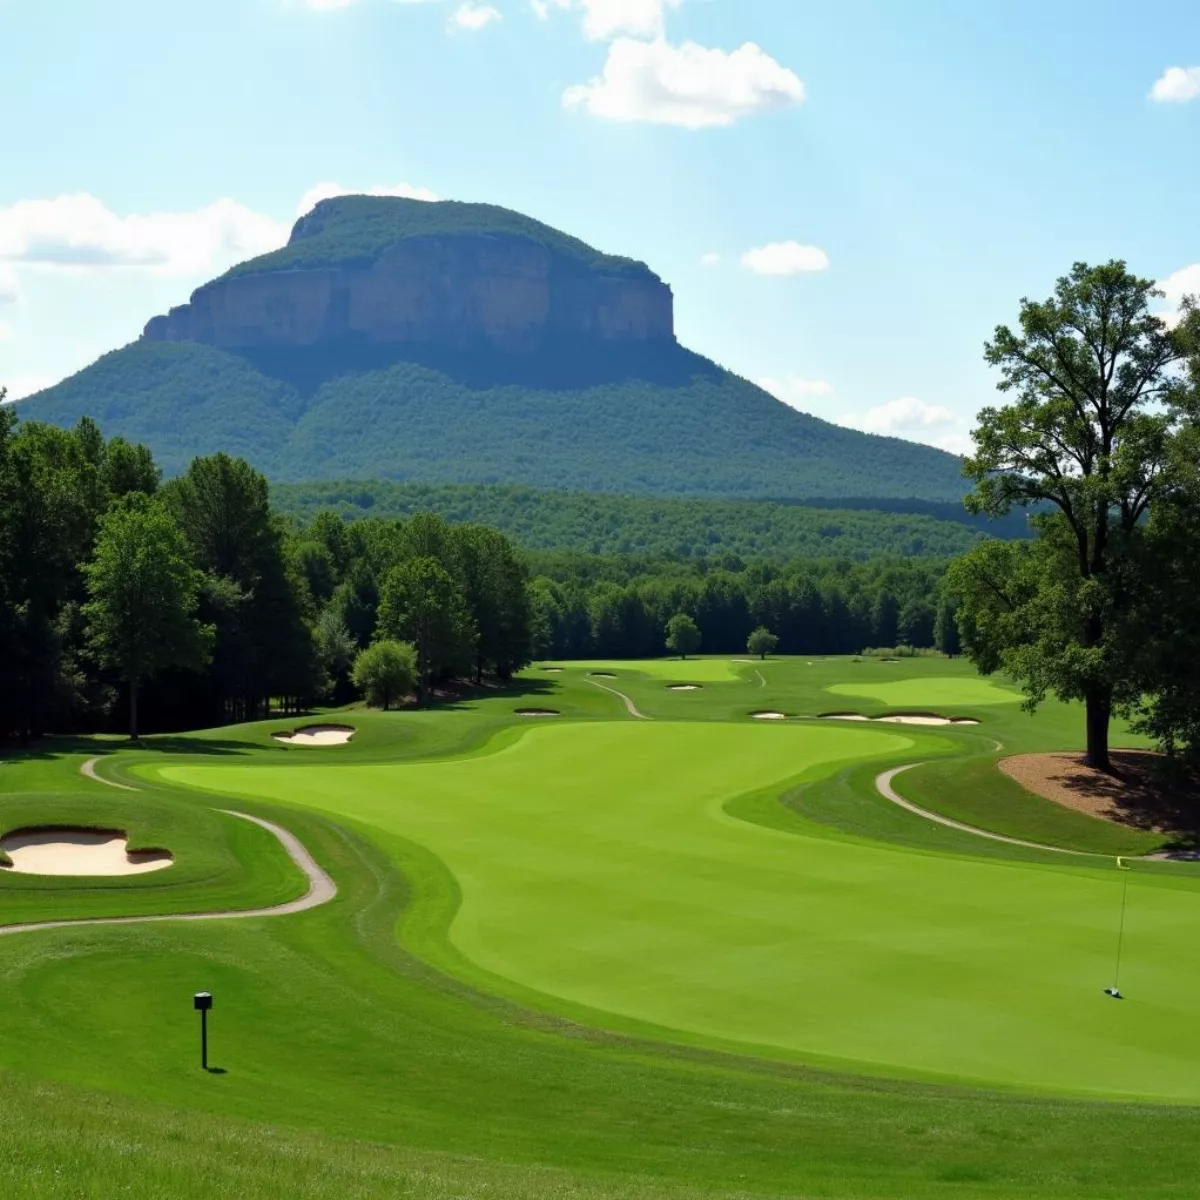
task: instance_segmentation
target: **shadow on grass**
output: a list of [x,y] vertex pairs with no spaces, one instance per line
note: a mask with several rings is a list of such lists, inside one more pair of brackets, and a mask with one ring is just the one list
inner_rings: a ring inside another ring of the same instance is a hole
[[153,735],[134,741],[124,738],[72,736],[49,736],[26,745],[0,743],[0,755],[16,760],[53,761],[67,756],[83,754],[101,757],[128,750],[181,754],[212,755],[240,755],[263,750],[260,744],[234,738],[209,737],[182,734],[178,735]]

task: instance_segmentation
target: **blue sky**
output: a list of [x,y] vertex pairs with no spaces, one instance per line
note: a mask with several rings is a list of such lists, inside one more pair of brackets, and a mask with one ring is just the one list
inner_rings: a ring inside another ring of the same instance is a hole
[[279,243],[313,189],[388,190],[510,205],[611,251],[643,258],[674,287],[680,339],[806,410],[840,422],[961,449],[975,411],[995,394],[980,348],[996,323],[1014,321],[1021,295],[1044,296],[1073,261],[1122,257],[1177,295],[1200,289],[1200,9],[1193,0],[1012,0],[1001,6],[942,0],[222,0],[164,5],[161,0],[0,0],[0,106],[0,381],[20,396],[137,337],[145,321],[236,260]]

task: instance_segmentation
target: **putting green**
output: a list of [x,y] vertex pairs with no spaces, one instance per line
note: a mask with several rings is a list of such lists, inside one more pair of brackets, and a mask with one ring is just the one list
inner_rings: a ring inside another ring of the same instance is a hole
[[589,674],[609,673],[621,678],[633,679],[644,677],[670,682],[697,682],[702,683],[740,681],[743,672],[753,671],[753,663],[739,664],[727,659],[693,658],[683,660],[671,659],[603,662],[593,661],[570,661],[545,664],[571,670],[579,670]]
[[456,949],[478,967],[558,1000],[679,1031],[686,1036],[869,1071],[945,1077],[1033,1088],[1200,1100],[1200,1032],[1194,1018],[1200,962],[1179,950],[1200,921],[1200,895],[1186,881],[1133,876],[1121,983],[1132,999],[1116,1004],[1101,993],[1111,979],[1121,877],[1115,869],[1073,862],[1046,866],[938,855],[834,838],[818,826],[788,834],[738,820],[725,810],[730,798],[826,774],[848,760],[929,754],[938,739],[871,729],[667,724],[599,723],[532,728],[494,752],[451,761],[353,766],[166,765],[150,769],[166,780],[225,794],[307,806],[364,822],[429,847],[457,878],[463,901],[448,934]]
[[892,707],[986,706],[1021,702],[1022,696],[1018,693],[1001,687],[985,679],[956,677],[931,677],[880,682],[868,681],[833,684],[824,690],[839,695],[867,698]]

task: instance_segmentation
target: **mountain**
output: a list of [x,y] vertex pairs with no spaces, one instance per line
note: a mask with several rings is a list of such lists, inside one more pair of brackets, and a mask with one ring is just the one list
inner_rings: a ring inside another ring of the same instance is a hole
[[672,291],[647,265],[600,252],[533,219],[494,206],[355,196],[324,201],[296,224],[287,247],[239,265],[193,293],[190,302],[150,321],[141,339],[21,404],[23,417],[66,425],[90,414],[105,431],[148,443],[168,473],[178,472],[192,456],[221,449],[244,456],[279,481],[369,478],[404,482],[513,484],[581,491],[741,497],[957,501],[965,491],[956,458],[925,446],[862,434],[797,412],[675,341]]

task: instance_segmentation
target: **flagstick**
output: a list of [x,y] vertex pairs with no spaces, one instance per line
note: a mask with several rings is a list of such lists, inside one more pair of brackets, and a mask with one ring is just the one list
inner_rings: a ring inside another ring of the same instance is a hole
[[1120,914],[1113,987],[1107,990],[1108,994],[1114,998],[1122,998],[1119,988],[1119,979],[1121,963],[1129,878],[1130,869],[1123,864],[1121,857],[1117,857],[1117,866],[1124,874],[1121,910]]

